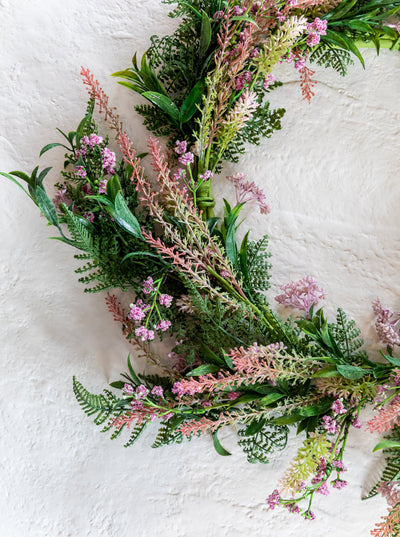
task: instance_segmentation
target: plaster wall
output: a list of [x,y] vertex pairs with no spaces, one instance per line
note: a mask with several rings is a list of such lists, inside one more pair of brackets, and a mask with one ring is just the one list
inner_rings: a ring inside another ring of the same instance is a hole
[[[117,379],[131,350],[107,312],[102,295],[85,295],[73,271],[77,266],[68,247],[46,238],[54,234],[27,197],[4,179],[0,183],[0,483],[0,537],[184,537],[305,536],[365,537],[386,508],[380,498],[361,503],[360,494],[380,465],[380,454],[371,454],[376,438],[363,431],[353,431],[347,448],[348,487],[316,502],[317,520],[311,523],[279,511],[267,512],[264,501],[281,476],[300,442],[292,435],[287,453],[265,466],[249,465],[236,443],[234,430],[224,430],[220,439],[233,456],[218,457],[208,437],[155,450],[149,448],[156,429],[149,429],[138,444],[129,450],[103,436],[76,404],[72,391],[73,374],[92,391],[100,390],[109,382]],[[340,304],[361,324],[369,348],[377,349],[370,301],[378,296],[392,309],[400,308],[400,210],[400,184],[398,171],[400,160],[400,54],[383,51],[378,59],[373,50],[365,50],[366,71],[357,63],[344,78],[318,67],[316,93],[311,105],[302,101],[296,72],[288,65],[275,71],[284,86],[271,94],[271,105],[287,108],[282,130],[258,147],[250,147],[237,167],[264,188],[274,210],[267,218],[250,213],[247,222],[254,238],[268,232],[273,256],[273,297],[281,284],[311,273],[327,289],[329,314]],[[127,67],[135,50],[143,54],[153,33],[168,34],[174,24],[157,0],[95,0],[57,2],[53,0],[0,0],[0,170],[33,170],[42,146],[57,139],[56,127],[69,131],[77,125],[85,108],[86,94],[79,80],[80,65],[90,67],[117,108],[139,150],[144,150],[146,133],[131,107],[139,100],[109,77],[110,72]],[[54,150],[41,159],[43,165],[55,166],[48,179],[56,182],[63,154]],[[233,200],[233,192],[223,177],[234,170],[228,165],[215,191]]]

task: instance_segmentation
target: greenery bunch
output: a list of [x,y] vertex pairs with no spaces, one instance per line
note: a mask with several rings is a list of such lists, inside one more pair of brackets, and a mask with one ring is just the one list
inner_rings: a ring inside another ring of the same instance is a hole
[[[339,307],[335,321],[330,322],[317,304],[325,293],[311,277],[284,286],[277,301],[303,312],[300,316],[281,320],[266,299],[270,276],[268,236],[251,242],[248,231],[239,245],[236,236],[243,207],[253,202],[264,213],[270,211],[262,191],[239,173],[229,178],[236,188],[236,204],[223,200],[223,218],[215,217],[212,183],[226,161],[238,162],[246,143],[258,144],[281,127],[282,110],[271,110],[267,93],[279,87],[271,72],[278,62],[292,63],[299,74],[304,97],[310,100],[314,83],[306,60],[331,67],[344,76],[353,56],[364,62],[359,48],[371,42],[379,52],[380,46],[396,47],[399,41],[397,17],[399,2],[380,0],[258,0],[165,0],[176,5],[170,16],[181,19],[172,36],[152,37],[150,48],[139,61],[135,53],[131,67],[114,73],[124,85],[148,102],[135,107],[154,137],[166,136],[166,154],[155,137],[149,140],[147,153],[137,155],[106,95],[87,69],[81,72],[90,97],[85,116],[74,132],[59,132],[65,140],[44,146],[40,155],[60,145],[66,151],[62,179],[52,200],[43,184],[49,168],[28,175],[18,171],[2,174],[20,186],[59,233],[57,239],[79,250],[82,267],[77,271],[87,293],[113,289],[129,293],[130,309],[123,308],[116,296],[107,295],[107,304],[128,340],[156,367],[154,375],[137,374],[128,358],[127,372],[110,386],[119,391],[93,395],[74,378],[74,393],[83,410],[115,438],[130,428],[126,446],[132,445],[153,420],[160,423],[153,447],[184,441],[207,432],[212,434],[215,449],[223,456],[230,455],[218,440],[218,432],[227,425],[236,424],[239,442],[250,463],[267,463],[275,450],[285,449],[290,426],[306,438],[277,489],[266,500],[271,509],[278,505],[312,519],[311,503],[316,493],[328,494],[328,486],[344,488],[344,450],[351,426],[360,427],[359,413],[367,404],[374,403],[381,409],[368,427],[389,435],[376,448],[386,450],[387,468],[368,496],[381,491],[391,500],[392,513],[371,534],[396,536],[400,515],[400,494],[396,498],[396,484],[400,482],[400,359],[393,355],[394,346],[400,344],[396,315],[376,304],[378,334],[386,344],[380,363],[371,360],[364,349],[360,331]],[[109,138],[101,136],[93,115],[96,102],[114,132],[122,154],[120,161],[109,147]],[[167,359],[152,352],[151,340],[169,335],[175,342]],[[148,160],[155,175],[148,176]]]

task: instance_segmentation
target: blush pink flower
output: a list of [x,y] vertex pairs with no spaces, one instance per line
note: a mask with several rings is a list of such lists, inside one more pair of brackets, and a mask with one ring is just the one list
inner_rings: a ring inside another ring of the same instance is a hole
[[310,276],[307,276],[300,280],[286,284],[281,286],[282,294],[275,297],[275,300],[279,303],[285,306],[289,306],[303,311],[309,315],[310,307],[317,305],[320,300],[326,297],[326,292],[321,288],[320,288],[315,279]]
[[228,176],[227,179],[232,182],[235,188],[236,198],[237,204],[244,203],[253,203],[258,205],[261,214],[267,214],[271,211],[270,206],[266,203],[266,199],[265,195],[261,189],[253,182],[245,181],[246,175],[242,173],[237,173],[232,176]]

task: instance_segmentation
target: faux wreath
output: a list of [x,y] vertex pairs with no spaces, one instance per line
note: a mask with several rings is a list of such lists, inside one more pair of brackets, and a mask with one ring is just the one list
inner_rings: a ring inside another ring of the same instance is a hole
[[[266,96],[279,85],[271,71],[278,62],[292,63],[298,72],[304,99],[311,100],[315,83],[308,62],[331,67],[344,76],[353,56],[363,63],[360,46],[396,47],[399,41],[398,1],[372,0],[164,0],[177,6],[170,15],[182,19],[172,36],[152,37],[150,47],[139,63],[135,53],[131,67],[115,74],[123,85],[142,96],[148,103],[135,107],[153,136],[149,138],[148,153],[137,155],[115,111],[91,73],[83,67],[81,74],[90,96],[86,114],[75,131],[61,134],[65,141],[45,145],[40,154],[60,145],[66,150],[64,167],[54,200],[49,197],[43,183],[50,167],[39,172],[38,166],[30,175],[17,171],[2,174],[20,186],[60,234],[57,239],[81,251],[75,257],[84,263],[78,271],[88,293],[114,289],[129,293],[130,308],[123,308],[116,295],[107,294],[107,305],[129,342],[157,368],[154,375],[137,374],[128,357],[128,372],[110,386],[120,391],[117,395],[107,389],[100,395],[92,395],[74,378],[74,392],[83,410],[116,439],[124,429],[131,429],[126,446],[132,445],[152,421],[160,422],[153,448],[210,433],[219,455],[230,455],[219,442],[218,430],[233,423],[238,428],[238,441],[251,463],[267,463],[273,451],[285,449],[290,426],[306,437],[278,486],[266,499],[270,510],[279,505],[308,519],[315,518],[311,508],[314,495],[345,487],[344,447],[351,427],[360,428],[359,410],[374,403],[377,414],[367,424],[367,429],[386,434],[375,449],[385,449],[386,465],[381,478],[366,497],[382,492],[391,509],[370,535],[390,537],[400,535],[400,359],[393,351],[400,343],[399,326],[400,314],[385,309],[378,300],[374,304],[377,332],[384,345],[379,362],[369,359],[358,328],[339,307],[335,321],[328,320],[318,304],[325,292],[311,276],[284,286],[276,301],[302,313],[285,321],[276,314],[263,293],[269,289],[270,268],[267,236],[252,242],[248,231],[239,245],[236,238],[242,207],[254,203],[264,215],[270,210],[262,190],[239,172],[228,178],[237,193],[234,207],[223,199],[223,217],[215,216],[212,184],[226,160],[237,163],[247,143],[257,144],[281,127],[282,110],[271,110]],[[95,103],[114,132],[122,154],[120,161],[109,147],[108,136],[100,136],[93,116]],[[150,341],[169,335],[177,341],[167,356],[157,356]],[[144,165],[150,161],[155,181],[148,177]],[[156,138],[164,137],[166,152]],[[27,191],[17,179],[27,182]]]

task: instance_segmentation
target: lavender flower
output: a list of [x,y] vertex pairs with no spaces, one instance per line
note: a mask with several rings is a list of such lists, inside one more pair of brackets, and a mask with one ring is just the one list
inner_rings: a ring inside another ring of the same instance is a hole
[[151,394],[162,398],[164,396],[163,392],[163,388],[161,386],[157,386],[157,385],[153,387],[151,391]]
[[87,177],[87,173],[84,167],[82,166],[76,166],[75,169],[75,173],[76,177],[83,178]]
[[59,205],[62,203],[66,205],[70,205],[72,201],[69,196],[67,192],[67,188],[64,184],[56,193],[53,199],[53,202],[57,210],[59,210]]
[[153,278],[149,276],[145,281],[144,279],[142,290],[144,294],[150,294],[154,292],[155,291],[154,287],[154,283]]
[[336,434],[337,430],[337,422],[327,415],[323,416],[324,427],[328,434]]
[[172,302],[173,298],[172,296],[165,294],[160,294],[159,299],[160,306],[161,305],[166,307],[169,308]]
[[311,306],[318,304],[318,301],[326,297],[325,291],[319,287],[315,279],[310,276],[306,276],[306,277],[298,281],[287,284],[281,286],[281,289],[284,293],[275,297],[275,300],[279,303],[285,306],[290,306],[306,312],[308,314],[310,310]]
[[357,429],[361,429],[362,428],[362,424],[360,419],[358,415],[353,419],[352,424],[352,426]]
[[149,393],[149,391],[148,389],[144,384],[140,385],[136,388],[136,395],[137,399],[142,400],[146,398]]
[[193,163],[194,161],[194,157],[193,153],[189,152],[186,153],[181,155],[178,159],[179,162],[184,165],[189,165]]
[[336,399],[338,400],[335,400],[331,407],[331,408],[335,414],[342,414],[346,413],[346,409],[340,399]]
[[108,179],[104,179],[100,181],[99,186],[99,194],[106,194],[107,190],[107,185]]
[[85,211],[83,214],[83,217],[88,221],[91,223],[93,223],[95,219],[95,217],[94,213]]
[[115,153],[108,149],[109,148],[104,148],[101,152],[103,159],[103,168],[104,172],[108,175],[113,175],[115,172],[116,157]]
[[177,141],[176,144],[175,148],[175,152],[179,155],[182,155],[186,153],[187,151],[187,142],[185,141]]

